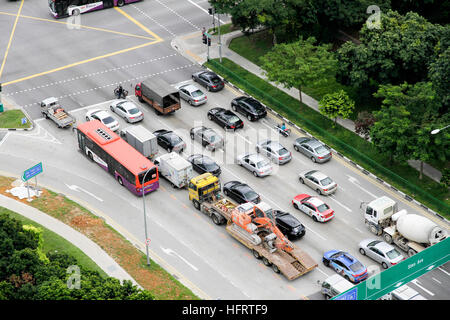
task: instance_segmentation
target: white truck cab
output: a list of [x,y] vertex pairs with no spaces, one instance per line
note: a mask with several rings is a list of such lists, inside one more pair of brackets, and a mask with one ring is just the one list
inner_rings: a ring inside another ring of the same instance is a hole
[[383,196],[368,203],[365,209],[364,214],[365,220],[371,231],[375,234],[381,235],[382,231],[382,228],[387,226],[392,215],[397,212],[398,208],[396,202],[388,197]]
[[353,284],[349,281],[338,274],[334,274],[326,279],[322,282],[318,281],[319,284],[321,284],[321,292],[325,297],[327,300],[332,298],[354,287],[354,284]]

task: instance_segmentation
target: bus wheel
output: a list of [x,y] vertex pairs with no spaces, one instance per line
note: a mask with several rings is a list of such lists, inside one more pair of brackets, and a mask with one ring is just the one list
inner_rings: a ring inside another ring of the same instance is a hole
[[92,161],[93,161],[93,156],[91,152],[89,150],[88,154],[88,158]]
[[121,177],[119,175],[117,179],[120,185],[123,186],[123,181]]
[[80,10],[78,9],[76,9],[72,11],[72,15],[75,16],[76,16],[80,15]]
[[124,4],[124,0],[118,0],[117,5],[118,7],[122,7]]

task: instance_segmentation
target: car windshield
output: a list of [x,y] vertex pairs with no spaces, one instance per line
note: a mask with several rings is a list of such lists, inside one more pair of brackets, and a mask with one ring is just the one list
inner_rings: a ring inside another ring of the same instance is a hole
[[217,169],[217,164],[213,161],[209,159],[204,159],[203,162],[205,169],[211,171],[209,170],[213,170]]
[[328,152],[327,148],[325,146],[321,146],[317,148],[316,147],[315,151],[317,154],[321,154],[326,153]]
[[212,77],[214,78],[211,78],[211,82],[215,84],[217,84],[221,82],[220,78],[216,77]]
[[249,190],[245,192],[244,195],[245,199],[249,199],[248,200],[256,198],[258,195],[253,190]]
[[269,162],[265,160],[262,160],[258,162],[257,165],[258,168],[263,168],[269,165]]
[[136,114],[140,112],[141,111],[137,108],[131,108],[133,109],[129,109],[128,112],[133,115],[134,114]]
[[105,124],[109,124],[115,121],[114,118],[113,118],[109,116],[103,119],[102,120],[103,123]]
[[328,205],[324,203],[322,204],[317,207],[317,210],[321,213],[322,213],[329,209]]
[[320,180],[321,185],[326,186],[332,183],[333,182],[331,178],[327,177],[324,179]]
[[278,150],[278,154],[281,156],[283,156],[290,153],[289,152],[287,149],[283,148],[282,148]]
[[401,255],[399,251],[395,249],[391,249],[393,250],[387,252],[386,254],[390,259],[394,259],[400,256]]
[[364,268],[362,264],[360,262],[356,262],[348,267],[350,267],[350,268],[353,272],[357,272]]
[[227,118],[230,123],[235,123],[239,122],[240,118],[235,115],[229,115]]
[[169,137],[169,139],[172,145],[176,145],[180,143],[182,141],[181,138],[174,134],[171,134]]
[[198,97],[203,95],[202,91],[198,90],[191,92],[192,97]]

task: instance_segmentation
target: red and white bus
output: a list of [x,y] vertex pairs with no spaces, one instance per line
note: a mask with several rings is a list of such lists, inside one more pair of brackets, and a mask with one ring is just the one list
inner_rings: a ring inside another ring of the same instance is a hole
[[[136,195],[141,196],[143,187],[145,194],[155,190],[159,187],[159,175],[157,167],[149,160],[116,134],[98,120],[93,120],[78,125],[77,130],[78,143],[79,147],[88,157],[114,176],[119,183],[127,188]],[[145,180],[142,184],[145,175]]]
[[142,0],[48,0],[50,11],[52,15],[56,18],[60,18],[74,15],[78,15],[82,13],[108,8],[116,6],[120,7],[126,4],[136,2]]

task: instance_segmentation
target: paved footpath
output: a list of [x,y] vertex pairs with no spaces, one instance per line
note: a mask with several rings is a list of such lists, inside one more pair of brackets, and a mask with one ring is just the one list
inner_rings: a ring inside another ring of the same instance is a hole
[[125,280],[130,280],[140,288],[142,288],[122,267],[94,242],[79,232],[58,220],[41,211],[6,196],[0,194],[0,206],[4,207],[40,224],[44,227],[64,238],[80,249],[103,270],[108,276],[116,278],[122,281]]
[[[243,35],[242,31],[238,30],[222,35],[222,45],[219,49],[218,40],[218,36],[212,36],[212,42],[209,51],[209,59],[215,59],[220,57],[219,50],[220,48],[221,54],[222,58],[227,58],[250,72],[267,81],[264,71],[258,66],[230,49],[229,45],[232,40]],[[172,42],[172,46],[180,52],[184,56],[192,61],[203,65],[207,60],[208,54],[207,46],[202,43],[201,36],[201,31],[199,31],[188,35],[175,38]],[[439,182],[442,175],[440,171],[424,163],[423,173],[437,182]],[[319,112],[318,101],[302,92],[302,103]],[[294,88],[286,89],[283,85],[268,81],[273,85],[298,100],[299,100],[299,90]],[[342,119],[338,117],[337,123],[351,131],[355,132],[355,125],[353,121],[349,119]],[[413,160],[407,162],[417,170],[420,170],[420,162]]]

